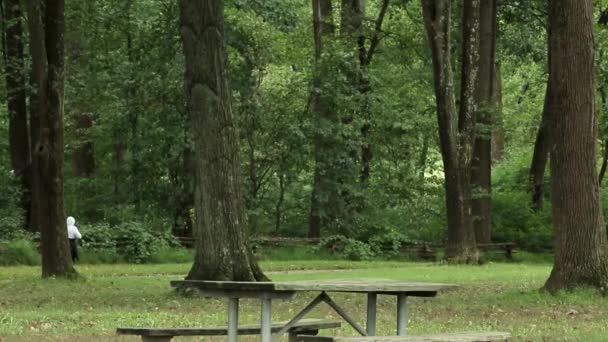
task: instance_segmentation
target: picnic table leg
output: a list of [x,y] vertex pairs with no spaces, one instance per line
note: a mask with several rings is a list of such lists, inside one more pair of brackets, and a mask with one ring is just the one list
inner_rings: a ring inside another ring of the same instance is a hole
[[229,298],[228,313],[228,342],[237,342],[238,338],[238,320],[239,302],[239,298]]
[[366,330],[368,336],[376,336],[376,315],[377,293],[368,293],[367,300],[367,317]]
[[272,322],[271,321],[271,306],[272,298],[262,298],[261,301],[261,342],[272,342],[271,326]]
[[397,335],[400,336],[406,335],[407,323],[407,311],[406,307],[407,299],[407,295],[402,293],[397,295]]

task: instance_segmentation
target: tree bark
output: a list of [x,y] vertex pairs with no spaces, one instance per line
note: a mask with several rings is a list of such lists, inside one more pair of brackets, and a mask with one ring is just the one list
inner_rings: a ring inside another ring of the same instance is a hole
[[[601,167],[599,175],[599,183],[601,187],[608,165],[608,139],[605,139],[603,148],[604,148],[603,158]],[[608,97],[606,93],[605,85],[602,85],[599,90],[600,95],[601,99],[600,104],[601,102],[601,107],[604,111],[608,109]],[[602,116],[599,112],[597,115],[598,118]],[[608,13],[608,10],[605,12]],[[605,15],[608,17],[608,14]],[[597,111],[600,112],[600,109]]]
[[40,226],[41,237],[42,273],[43,278],[55,276],[70,277],[76,275],[71,259],[68,241],[63,199],[63,172],[64,150],[63,128],[64,94],[64,39],[65,25],[63,0],[48,0],[43,7],[39,0],[27,0],[28,23],[30,31],[30,44],[34,82],[37,87],[35,102],[32,106],[40,121],[40,128],[32,156],[33,192],[39,196],[39,205],[37,212],[32,212]]
[[588,286],[605,289],[608,282],[608,245],[601,206],[596,165],[596,150],[597,120],[595,108],[593,24],[593,0],[549,0],[549,49],[551,56],[549,71],[554,104],[549,125],[551,133],[551,168],[552,204],[555,244],[554,266],[544,288],[552,292],[582,286]]
[[497,27],[496,21],[497,7],[496,0],[483,0],[480,6],[479,78],[477,92],[477,100],[479,104],[475,126],[476,134],[471,179],[475,193],[472,204],[474,219],[474,226],[477,243],[491,243],[491,185],[492,145],[491,141],[496,105],[493,101],[494,90],[495,62],[496,37]]
[[475,113],[477,109],[475,96],[478,73],[479,47],[479,1],[470,0],[465,1],[463,17],[463,56],[461,84],[461,106],[457,117],[451,64],[450,5],[450,0],[422,0],[424,20],[432,53],[434,83],[439,130],[440,146],[444,167],[448,226],[447,259],[452,262],[478,262],[478,253],[475,246],[475,233],[473,227],[471,205],[471,163],[474,138]]
[[19,0],[2,0],[3,16],[3,32],[5,72],[7,95],[7,106],[9,117],[9,139],[11,167],[21,184],[21,193],[20,205],[23,210],[25,227],[30,228],[29,221],[31,203],[30,199],[31,173],[30,167],[31,163],[29,137],[27,118],[24,52],[21,5]]
[[196,248],[195,261],[186,279],[244,281],[267,280],[258,265],[249,245],[241,179],[237,130],[230,102],[230,94],[226,72],[226,50],[224,44],[224,0],[180,0],[180,22],[186,70],[185,75],[185,88],[192,122],[196,161],[195,182],[195,206],[196,219],[195,226]]
[[545,170],[547,162],[549,159],[549,140],[548,127],[550,118],[552,114],[552,99],[553,101],[551,76],[550,74],[547,84],[543,110],[541,119],[541,123],[537,133],[531,165],[529,174],[530,188],[532,196],[532,207],[534,210],[538,210],[542,209],[543,197],[543,190]]

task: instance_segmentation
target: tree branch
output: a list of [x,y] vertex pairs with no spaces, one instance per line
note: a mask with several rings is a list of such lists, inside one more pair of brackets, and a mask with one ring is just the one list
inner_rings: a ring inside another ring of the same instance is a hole
[[381,8],[377,19],[375,23],[375,30],[371,40],[370,46],[368,50],[366,59],[368,64],[370,63],[375,52],[379,44],[380,40],[380,34],[382,31],[382,26],[383,22],[390,0],[383,0]]

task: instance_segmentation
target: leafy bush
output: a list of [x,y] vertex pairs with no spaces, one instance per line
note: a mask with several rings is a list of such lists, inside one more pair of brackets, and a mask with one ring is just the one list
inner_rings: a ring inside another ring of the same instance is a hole
[[[551,204],[548,198],[544,201],[543,209],[536,211],[531,208],[531,196],[527,188],[530,154],[525,153],[513,156],[499,165],[495,171],[492,201],[492,210],[493,240],[500,242],[515,242],[521,248],[538,251],[550,249],[552,245]],[[549,184],[545,184],[545,193],[548,192]]]
[[0,265],[4,266],[21,265],[40,265],[40,256],[34,244],[31,240],[23,239],[5,242],[0,244]]
[[171,236],[168,234],[158,233],[148,230],[144,224],[137,222],[126,222],[117,227],[116,239],[118,252],[123,255],[128,262],[141,263],[148,262],[151,255],[155,253],[161,249],[170,247]]
[[79,226],[79,229],[83,235],[82,244],[86,249],[103,250],[116,250],[116,230],[106,223],[100,223],[98,224]]
[[[139,222],[126,222],[113,227],[105,223],[88,226],[82,226],[84,254],[90,255],[91,263],[96,263],[98,259],[113,262],[120,260],[136,263],[159,262],[168,254],[162,251],[179,247],[179,244],[169,232],[160,230],[158,227]],[[106,255],[111,254],[119,255],[121,258],[111,258]],[[172,259],[186,260],[182,253],[180,257]]]
[[374,258],[375,254],[370,245],[360,241],[340,235],[335,235],[321,240],[319,246],[322,248],[329,249],[332,253],[340,255],[348,260],[359,261],[370,260]]
[[5,240],[13,240],[23,238],[23,210],[17,205],[20,198],[20,187],[17,180],[11,171],[6,168],[6,165],[0,165],[0,189],[3,189],[0,192],[0,239]]

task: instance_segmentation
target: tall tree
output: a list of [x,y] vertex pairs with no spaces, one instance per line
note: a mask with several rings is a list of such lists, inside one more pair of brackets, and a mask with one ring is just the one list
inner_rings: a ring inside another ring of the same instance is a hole
[[[369,68],[373,58],[381,41],[382,27],[388,8],[390,0],[382,0],[378,14],[374,24],[374,30],[370,38],[366,37],[363,25],[363,20],[365,16],[366,4],[366,0],[342,0],[341,21],[341,32],[346,38],[348,43],[353,49],[358,57],[358,70],[353,74],[357,77],[351,77],[350,81],[353,89],[357,89],[359,93],[359,105],[356,114],[362,122],[361,127],[361,162],[359,179],[364,190],[369,184],[371,166],[370,166],[373,155],[372,145],[369,137],[372,126],[371,119],[370,97],[372,89],[371,82],[369,78]],[[366,45],[369,39],[369,47]]]
[[[543,110],[541,116],[541,122],[536,137],[529,175],[530,189],[532,196],[532,207],[534,210],[538,210],[542,209],[544,178],[547,161],[549,160],[549,129],[548,127],[553,104],[552,101],[553,100],[551,75],[549,75],[545,95]],[[549,64],[551,60],[549,55]]]
[[495,93],[494,88],[496,84],[495,79],[495,67],[497,20],[497,4],[496,0],[481,1],[480,8],[479,75],[477,93],[478,109],[476,127],[476,135],[472,165],[472,182],[476,193],[473,197],[472,207],[474,218],[474,226],[477,243],[489,243],[491,239],[491,185],[492,145],[491,140],[493,128],[493,123],[497,106],[493,101]]
[[30,195],[30,162],[30,153],[29,136],[27,120],[26,93],[24,54],[24,39],[22,25],[22,12],[19,0],[2,0],[3,24],[3,48],[7,95],[7,103],[9,118],[9,139],[11,166],[15,173],[16,177],[20,180],[22,193],[20,204],[25,215],[26,227],[29,227]]
[[196,250],[195,261],[186,279],[251,281],[267,279],[259,267],[249,246],[245,211],[242,190],[237,130],[230,102],[230,94],[226,70],[226,52],[224,40],[224,0],[180,0],[180,22],[185,60],[185,87],[191,118],[195,148],[195,205],[196,220],[195,224]]
[[36,93],[31,106],[39,121],[38,136],[31,139],[35,141],[32,157],[32,192],[38,196],[39,205],[33,215],[40,226],[42,257],[42,277],[61,276],[72,276],[76,273],[73,267],[69,249],[64,208],[63,177],[64,145],[63,126],[64,104],[64,43],[65,21],[63,0],[48,0],[43,4],[38,0],[26,0],[32,64],[32,78]]
[[600,198],[596,164],[597,118],[595,108],[593,19],[593,0],[549,0],[549,52],[551,56],[549,67],[550,87],[554,95],[550,122],[551,142],[550,161],[552,194],[551,192],[555,243],[554,267],[545,285],[550,292],[582,286],[590,286],[604,289],[608,281],[608,245]]
[[450,0],[422,0],[424,22],[432,52],[433,72],[439,131],[440,148],[444,165],[446,200],[448,224],[447,258],[453,262],[477,262],[478,257],[473,226],[472,208],[471,165],[475,135],[475,115],[477,111],[476,91],[479,69],[479,26],[480,4],[478,0],[465,0],[463,11],[463,26],[460,108],[457,112],[453,84],[451,57]]
[[[324,125],[331,131],[333,126],[338,124],[337,114],[335,108],[335,100],[327,84],[326,64],[323,59],[323,53],[329,41],[333,37],[335,29],[333,22],[333,10],[331,0],[312,0],[312,6],[315,62],[311,97],[310,102],[310,109],[317,126]],[[315,238],[320,237],[322,227],[333,220],[336,206],[339,202],[339,195],[336,183],[332,181],[334,174],[332,159],[336,159],[329,150],[337,147],[334,134],[325,131],[318,126],[314,134],[314,152],[315,166],[313,180],[313,190],[311,196],[311,203],[309,219],[308,236]]]

